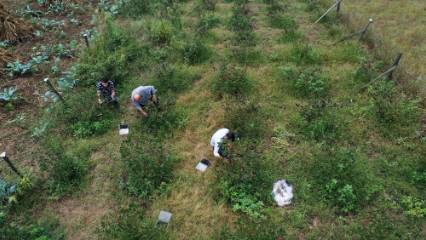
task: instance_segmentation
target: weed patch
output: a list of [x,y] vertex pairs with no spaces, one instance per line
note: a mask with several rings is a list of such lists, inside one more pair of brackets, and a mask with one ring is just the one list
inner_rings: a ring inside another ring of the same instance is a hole
[[419,101],[415,99],[410,99],[405,96],[398,96],[394,81],[381,80],[374,85],[369,87],[368,92],[372,99],[371,108],[371,113],[376,119],[384,135],[401,134],[405,135],[415,131],[419,123],[421,112],[419,105]]
[[[81,86],[92,86],[101,79],[106,77],[112,80],[118,85],[119,85],[127,80],[135,69],[143,68],[146,67],[145,57],[149,56],[148,48],[144,47],[137,43],[135,39],[128,33],[116,26],[112,22],[107,21],[106,27],[100,36],[92,43],[91,47],[87,49],[81,57],[79,62],[77,65],[76,75],[79,80],[78,83]],[[131,65],[135,63],[133,68]]]
[[121,209],[118,214],[112,214],[108,215],[104,218],[98,231],[100,234],[101,239],[109,240],[110,239],[123,240],[121,239],[132,240],[166,240],[170,239],[169,232],[164,228],[157,227],[155,222],[149,220],[143,219],[144,212],[136,206],[132,205],[127,209]]
[[233,64],[226,63],[221,66],[218,74],[213,83],[212,88],[214,94],[221,97],[228,96],[240,98],[248,95],[252,88],[252,84],[251,80],[247,77],[246,70],[240,66]]
[[160,140],[150,136],[148,132],[143,138],[138,138],[135,136],[130,136],[128,140],[122,144],[120,149],[121,159],[126,167],[125,183],[126,189],[130,194],[145,199],[150,199],[156,190],[160,189],[163,185],[171,181],[173,177],[173,166],[177,159],[172,154],[166,153],[166,152]]
[[194,40],[196,41],[192,41],[186,44],[183,49],[183,57],[185,62],[192,65],[196,64],[201,63],[208,59],[210,54],[209,49],[198,39]]
[[233,210],[239,212],[246,214],[253,219],[259,219],[264,217],[264,205],[270,202],[270,188],[273,182],[273,173],[264,160],[258,146],[247,140],[236,143],[230,155],[230,163],[220,162],[218,167],[216,168],[217,184],[215,187],[218,192],[218,197],[226,200],[231,205]]
[[316,98],[323,98],[327,96],[330,88],[329,81],[328,77],[322,73],[320,69],[316,68],[306,68],[300,73],[298,77],[293,80],[292,85],[294,89],[299,95],[303,97]]
[[309,45],[305,44],[295,44],[291,50],[289,54],[289,60],[297,64],[319,64],[321,61],[320,54]]
[[380,189],[378,183],[374,181],[370,172],[366,170],[365,162],[360,155],[352,150],[344,148],[335,148],[331,147],[322,152],[314,155],[314,160],[311,166],[309,166],[311,175],[313,178],[317,187],[321,192],[323,197],[328,200],[330,204],[338,207],[338,211],[345,214],[358,211],[374,198],[374,194]]

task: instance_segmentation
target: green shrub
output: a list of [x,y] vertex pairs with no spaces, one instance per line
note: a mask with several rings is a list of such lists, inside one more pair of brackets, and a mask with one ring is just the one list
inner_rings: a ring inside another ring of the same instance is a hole
[[166,92],[174,94],[179,93],[190,88],[190,87],[194,81],[200,78],[200,76],[190,71],[188,68],[180,67],[179,68],[171,64],[165,62],[158,65],[154,72],[155,78],[154,84],[159,91],[164,93]]
[[[54,106],[51,117],[54,119],[53,123],[66,125],[66,133],[83,138],[95,135],[103,134],[109,130],[112,123],[113,113],[110,108],[97,104],[96,100],[95,85],[92,90],[88,89],[82,89],[78,92],[74,92],[66,95],[67,106],[59,105]],[[80,104],[83,102],[87,104]]]
[[404,95],[398,94],[394,81],[379,80],[376,84],[369,86],[368,91],[369,95],[372,97],[371,112],[378,122],[382,133],[386,135],[405,134],[409,134],[417,129],[421,112],[419,105],[419,101],[416,99],[411,99]]
[[215,170],[217,178],[215,185],[219,199],[224,199],[232,206],[233,211],[241,212],[248,215],[252,219],[264,218],[263,208],[265,203],[270,203],[270,189],[273,183],[273,172],[271,167],[267,165],[256,145],[247,140],[235,143],[232,151],[229,157],[231,162],[225,163],[221,161]]
[[128,80],[133,71],[146,67],[146,63],[145,58],[149,57],[149,48],[145,46],[140,45],[131,34],[112,24],[110,20],[108,20],[105,28],[95,40],[91,43],[91,47],[86,49],[77,64],[76,71],[76,78],[79,79],[78,85],[87,87],[92,86],[102,78],[107,77],[112,80],[118,85]]
[[216,7],[217,1],[218,0],[197,0],[195,10],[196,11],[200,13],[202,13],[208,11],[214,11]]
[[71,126],[72,131],[74,136],[78,137],[83,138],[95,135],[99,135],[105,133],[110,130],[110,126],[112,125],[112,121],[108,119],[103,119],[105,120],[93,121],[80,121],[72,125]]
[[295,20],[292,18],[291,17],[280,14],[272,14],[274,15],[270,16],[270,23],[271,27],[276,28],[283,29],[285,33],[289,33],[297,31],[298,27],[298,26]]
[[173,28],[170,22],[165,20],[154,20],[149,24],[148,29],[148,34],[150,39],[154,44],[159,45],[166,45],[170,43],[173,37]]
[[246,70],[239,66],[232,64],[226,63],[221,66],[218,74],[213,83],[212,87],[213,93],[221,97],[227,96],[238,97],[243,97],[247,95],[251,91],[252,87],[252,82],[248,78],[246,74]]
[[283,80],[284,81],[289,81],[294,79],[297,78],[297,72],[295,68],[291,66],[286,66],[281,68],[280,69],[279,78]]
[[62,142],[56,135],[50,134],[43,139],[43,143],[44,147],[47,152],[47,158],[40,162],[40,169],[49,173],[49,187],[52,192],[60,196],[73,190],[79,186],[83,180],[88,171],[88,154],[80,154],[76,155],[66,152]]
[[269,15],[283,13],[286,8],[286,7],[281,1],[277,0],[264,0],[265,4],[268,4],[267,9],[267,11]]
[[260,51],[251,47],[243,46],[241,47],[235,47],[231,49],[231,58],[238,62],[240,64],[247,65],[260,63],[262,60],[262,55]]
[[183,49],[183,57],[186,63],[191,64],[196,64],[204,62],[209,56],[210,55],[209,50],[201,41],[200,39],[196,39],[195,41],[192,41],[186,44]]
[[68,154],[63,154],[54,161],[52,167],[49,171],[50,173],[51,181],[50,185],[52,190],[57,193],[60,194],[66,193],[74,188],[78,187],[81,183],[88,170],[87,160],[80,159]]
[[314,103],[303,108],[301,112],[301,119],[297,119],[296,125],[304,136],[311,140],[320,141],[325,141],[330,143],[335,142],[341,139],[343,130],[345,126],[345,122],[340,118],[338,114],[335,110],[328,106],[328,103],[321,101],[315,101]]
[[320,1],[318,0],[305,0],[306,4],[306,10],[310,12],[319,12],[321,10]]
[[175,99],[171,98],[166,99],[162,98],[160,100],[160,106],[161,107],[157,108],[151,105],[146,108],[149,113],[149,117],[144,119],[141,123],[142,131],[145,132],[149,132],[154,135],[162,138],[169,137],[173,136],[174,132],[179,129],[185,126],[187,120],[185,114],[182,110],[175,107]]
[[248,14],[248,12],[245,6],[246,5],[235,5],[233,8],[233,14],[229,20],[228,25],[229,30],[236,32],[245,32],[243,33],[251,32],[253,29],[252,23],[250,17],[246,14]]
[[[7,221],[0,216],[0,229],[1,234],[0,236],[0,240],[25,239],[48,240],[65,240],[66,236],[63,230],[59,226],[58,221],[49,221],[43,222],[39,224],[28,222],[23,222]],[[0,215],[3,213],[0,210]]]
[[404,213],[408,216],[414,218],[422,218],[426,217],[426,206],[425,201],[411,196],[403,196],[401,200],[402,204],[404,207],[405,211]]
[[331,146],[325,148],[324,151],[315,154],[313,163],[309,166],[311,175],[313,178],[316,187],[320,192],[324,198],[328,200],[331,205],[338,207],[338,211],[345,214],[359,211],[361,207],[366,205],[373,199],[374,193],[378,191],[377,183],[373,181],[371,173],[369,172],[364,160],[355,152],[349,149],[343,148],[335,148]]
[[322,73],[320,69],[316,68],[306,68],[300,73],[298,77],[293,80],[292,85],[297,94],[304,97],[318,98],[325,97],[328,95],[330,87],[329,84],[329,79]]
[[129,209],[122,209],[116,214],[110,214],[104,217],[101,223],[101,226],[98,232],[100,233],[100,239],[111,240],[166,240],[170,239],[169,233],[165,228],[161,228],[156,226],[155,222],[144,219],[143,216],[145,215],[143,211],[141,211],[139,206],[130,205]]
[[217,16],[212,13],[203,13],[205,14],[201,15],[200,19],[197,25],[197,29],[196,33],[200,36],[204,36],[209,30],[219,25],[220,21],[220,20]]
[[128,17],[132,17],[135,18],[143,16],[150,13],[152,9],[151,10],[152,1],[150,0],[126,0],[124,2],[120,8],[120,14]]
[[257,42],[256,36],[254,32],[250,31],[246,32],[236,32],[232,38],[231,41],[232,45],[236,46],[251,47],[255,46]]
[[246,102],[244,103],[237,103],[231,104],[226,107],[225,120],[225,126],[227,126],[234,131],[236,131],[242,138],[246,138],[250,139],[255,142],[260,142],[270,133],[269,129],[266,124],[265,120],[264,113],[258,104],[254,102]]
[[155,138],[151,132],[147,132],[143,137],[135,136],[131,135],[127,141],[123,142],[120,149],[121,159],[125,166],[126,171],[125,179],[126,189],[129,194],[145,199],[150,199],[154,193],[164,185],[172,180],[173,176],[173,166],[176,160],[172,154],[166,152],[163,145],[160,140]]
[[299,64],[316,64],[320,63],[320,54],[316,51],[309,45],[305,44],[296,44],[291,50],[289,54],[289,60],[292,62]]

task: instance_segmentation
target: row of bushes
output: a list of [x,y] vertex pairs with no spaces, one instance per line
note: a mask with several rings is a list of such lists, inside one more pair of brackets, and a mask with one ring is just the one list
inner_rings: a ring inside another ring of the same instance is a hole
[[[228,23],[228,27],[234,34],[232,54],[223,62],[212,84],[212,92],[221,98],[225,99],[225,120],[223,124],[239,134],[241,138],[228,152],[229,164],[221,160],[215,168],[216,179],[212,185],[215,190],[217,200],[225,200],[233,210],[244,214],[249,218],[258,220],[265,217],[264,207],[271,204],[270,189],[274,179],[273,169],[262,155],[264,140],[269,133],[266,126],[266,120],[257,101],[250,100],[254,93],[254,81],[248,77],[247,68],[239,64],[248,64],[253,59],[257,58],[254,48],[256,44],[252,21],[247,6],[247,1],[234,1],[233,14]],[[218,237],[232,238],[239,236],[239,232],[232,232],[225,230],[218,233]]]

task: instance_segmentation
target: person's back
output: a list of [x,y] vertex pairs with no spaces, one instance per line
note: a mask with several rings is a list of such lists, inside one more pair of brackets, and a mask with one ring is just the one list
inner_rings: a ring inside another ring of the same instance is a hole
[[135,108],[146,117],[148,116],[148,112],[145,112],[144,108],[151,100],[157,107],[158,103],[158,99],[156,95],[157,90],[152,86],[139,86],[132,91],[131,98],[132,103]]
[[219,157],[221,157],[219,152],[220,148],[220,144],[224,141],[226,137],[230,132],[230,130],[226,128],[222,128],[222,129],[217,130],[213,135],[211,139],[210,143],[213,149],[213,152],[214,156]]

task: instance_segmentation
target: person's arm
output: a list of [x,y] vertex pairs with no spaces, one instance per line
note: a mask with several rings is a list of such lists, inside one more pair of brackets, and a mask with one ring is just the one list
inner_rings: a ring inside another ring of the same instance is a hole
[[114,83],[111,81],[110,80],[111,90],[111,97],[114,98],[116,94]]
[[216,142],[214,145],[214,149],[213,153],[215,157],[220,158],[221,157],[219,153],[219,147],[220,149],[219,143]]
[[101,99],[101,92],[99,91],[97,91],[97,96],[99,105],[100,103],[101,105],[103,101]]
[[141,106],[139,110],[143,116],[148,117],[148,113],[146,111],[145,112]]
[[136,102],[133,100],[132,102],[134,106],[143,116],[147,117],[148,115],[148,113],[144,111],[144,110],[141,105],[137,102]]

